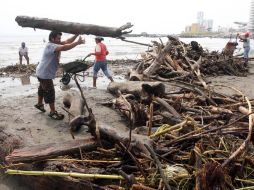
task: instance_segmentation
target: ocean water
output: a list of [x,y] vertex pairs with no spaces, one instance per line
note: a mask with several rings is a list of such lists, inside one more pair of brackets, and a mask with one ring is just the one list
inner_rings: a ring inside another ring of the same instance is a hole
[[[0,67],[5,67],[5,66],[18,64],[19,62],[18,50],[21,44],[21,42],[25,42],[29,52],[30,63],[36,64],[36,63],[40,62],[43,50],[45,46],[48,39],[47,35],[40,35],[36,36],[0,36]],[[122,59],[139,59],[141,53],[146,51],[149,47],[126,42],[117,39],[111,38],[105,38],[104,42],[107,46],[110,53],[107,57],[109,60]],[[94,37],[87,35],[82,35],[86,39],[86,43],[78,46],[71,50],[67,51],[61,53],[61,63],[67,63],[74,60],[78,59],[82,59],[89,53],[94,51],[95,44]],[[221,51],[229,39],[211,38],[182,38],[181,40],[186,43],[190,43],[192,40],[196,41],[209,50]],[[129,40],[144,43],[151,44],[152,41],[156,41],[160,42],[159,38],[135,37],[131,37],[126,39]],[[63,40],[71,36],[66,34],[62,36]],[[165,43],[168,39],[164,37],[160,39]],[[93,55],[86,60],[92,60],[94,59]],[[254,42],[251,40],[252,47],[254,47]],[[238,48],[243,47],[240,42]],[[24,58],[23,62],[25,65],[26,61]]]

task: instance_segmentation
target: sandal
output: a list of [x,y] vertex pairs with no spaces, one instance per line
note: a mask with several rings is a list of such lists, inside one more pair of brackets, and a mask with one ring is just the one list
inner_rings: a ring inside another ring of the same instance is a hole
[[46,111],[44,108],[44,104],[38,105],[40,104],[37,104],[33,106],[43,112],[47,112]]
[[61,120],[64,119],[64,115],[59,113],[56,111],[55,112],[51,112],[47,115],[53,119],[57,120]]

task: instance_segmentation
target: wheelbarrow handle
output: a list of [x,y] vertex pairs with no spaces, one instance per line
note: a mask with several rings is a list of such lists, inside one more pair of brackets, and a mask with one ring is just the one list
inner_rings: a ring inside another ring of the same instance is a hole
[[84,59],[81,61],[85,61],[86,59],[87,58],[91,55],[89,54],[87,55],[86,55]]

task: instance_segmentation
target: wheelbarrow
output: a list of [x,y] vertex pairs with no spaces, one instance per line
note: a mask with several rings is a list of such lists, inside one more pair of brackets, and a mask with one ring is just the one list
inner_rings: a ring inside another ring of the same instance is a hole
[[231,36],[230,35],[230,39],[225,46],[222,52],[224,55],[229,56],[233,56],[235,50],[238,44],[237,39],[238,36],[236,36],[236,38],[234,42],[231,40]]
[[67,85],[69,84],[71,79],[74,79],[74,76],[79,76],[78,78],[82,83],[84,80],[86,75],[85,71],[91,67],[92,65],[93,67],[93,63],[91,63],[85,62],[85,59],[90,56],[87,55],[83,60],[78,60],[64,64],[62,65],[63,71],[63,75],[60,81],[61,82],[65,85]]

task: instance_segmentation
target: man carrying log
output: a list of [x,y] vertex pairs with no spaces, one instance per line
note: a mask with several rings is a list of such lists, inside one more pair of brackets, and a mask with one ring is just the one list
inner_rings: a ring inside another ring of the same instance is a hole
[[96,85],[97,75],[100,69],[102,69],[103,73],[111,80],[112,83],[114,81],[112,77],[109,73],[108,71],[106,57],[109,53],[105,44],[101,42],[104,40],[102,37],[98,37],[98,35],[95,39],[96,44],[95,51],[94,53],[90,53],[88,56],[94,55],[96,59],[96,61],[93,70],[93,88],[96,88]]
[[85,39],[83,39],[80,37],[75,42],[75,40],[78,36],[79,35],[74,35],[74,36],[64,41],[61,41],[61,39],[62,33],[57,31],[52,31],[49,35],[49,41],[46,46],[44,50],[41,62],[38,65],[36,69],[36,75],[40,83],[38,90],[38,102],[35,106],[35,108],[39,109],[40,111],[45,112],[43,101],[50,106],[50,111],[49,115],[52,119],[61,120],[64,118],[64,115],[57,112],[55,108],[55,93],[53,81],[54,78],[59,64],[60,54],[61,51],[66,51],[71,49],[77,46],[78,45],[85,43]]

